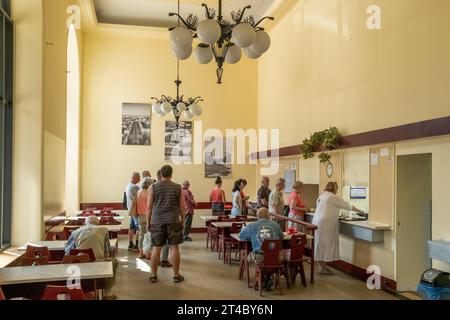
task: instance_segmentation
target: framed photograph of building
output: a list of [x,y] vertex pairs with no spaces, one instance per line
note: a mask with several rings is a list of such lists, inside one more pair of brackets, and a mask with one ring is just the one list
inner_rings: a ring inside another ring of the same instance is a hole
[[231,167],[232,159],[232,140],[221,137],[206,137],[205,140],[204,156],[205,170],[205,178],[214,178],[218,177],[231,178],[232,176],[232,165]]
[[165,121],[165,160],[169,162],[178,163],[182,163],[187,164],[192,163],[192,122],[186,121],[181,121],[179,124],[179,128],[177,129],[175,121]]
[[122,103],[122,145],[138,145],[147,146],[151,145],[151,113],[152,113],[150,104],[128,103]]

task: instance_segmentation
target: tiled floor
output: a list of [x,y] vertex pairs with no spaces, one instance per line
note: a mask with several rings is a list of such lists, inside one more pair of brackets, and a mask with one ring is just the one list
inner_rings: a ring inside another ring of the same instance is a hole
[[[172,282],[172,269],[159,269],[158,273],[159,283],[149,283],[150,270],[149,261],[138,259],[136,253],[130,253],[126,250],[127,240],[124,236],[120,241],[120,247],[118,255],[119,265],[115,286],[113,292],[122,300],[178,299],[189,300],[202,300],[206,299],[219,300],[242,300],[259,299],[259,293],[248,287],[246,280],[238,280],[238,265],[230,267],[217,259],[217,254],[205,248],[205,235],[193,235],[194,241],[182,244],[182,261],[181,272],[186,279],[184,283],[176,284]],[[315,300],[338,299],[397,299],[386,292],[367,290],[365,283],[337,271],[335,276],[316,276],[316,282],[312,285],[308,282],[308,288],[303,288],[297,280],[296,287],[288,290],[283,278],[282,282],[283,296],[279,295],[278,290],[264,294],[264,299],[310,299]],[[309,267],[306,263],[307,278],[309,281]]]

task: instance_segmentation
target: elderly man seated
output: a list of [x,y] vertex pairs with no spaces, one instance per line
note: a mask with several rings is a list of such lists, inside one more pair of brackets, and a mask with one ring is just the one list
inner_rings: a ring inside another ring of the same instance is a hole
[[115,276],[118,263],[116,259],[111,257],[111,253],[112,251],[109,238],[109,233],[107,229],[100,226],[100,222],[98,218],[94,216],[86,217],[85,226],[74,231],[72,233],[67,242],[65,250],[66,255],[69,255],[72,249],[92,249],[95,255],[96,261],[112,261],[114,277],[106,280],[106,294],[104,298],[105,299],[113,300],[118,298],[110,292],[115,282]]
[[[272,240],[283,239],[284,236],[280,225],[276,222],[269,220],[269,216],[268,209],[263,207],[263,208],[258,209],[257,213],[258,221],[255,222],[242,229],[239,235],[239,239],[246,241],[251,241],[253,251],[249,254],[248,259],[250,265],[256,264],[260,264],[264,262],[264,253],[261,249],[264,239]],[[266,290],[270,290],[272,284],[270,279],[265,279]]]

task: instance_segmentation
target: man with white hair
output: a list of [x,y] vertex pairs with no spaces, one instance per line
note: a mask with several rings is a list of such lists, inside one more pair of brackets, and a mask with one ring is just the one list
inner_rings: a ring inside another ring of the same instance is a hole
[[100,223],[99,219],[94,216],[88,216],[85,221],[85,226],[73,231],[67,242],[65,250],[66,255],[69,255],[72,249],[92,249],[97,262],[106,261],[112,261],[113,267],[114,277],[106,281],[106,294],[105,299],[116,299],[117,297],[110,292],[115,282],[115,276],[118,263],[116,259],[112,258],[112,251],[109,238],[109,233],[107,229],[99,225]]
[[182,193],[184,198],[185,204],[185,210],[184,231],[183,233],[184,237],[184,241],[192,241],[192,240],[189,236],[192,225],[194,210],[197,205],[197,204],[191,191],[189,190],[190,186],[190,182],[186,179],[182,184]]

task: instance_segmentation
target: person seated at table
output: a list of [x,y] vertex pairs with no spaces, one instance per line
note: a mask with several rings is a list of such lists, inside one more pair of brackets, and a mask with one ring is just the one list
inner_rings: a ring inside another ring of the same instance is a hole
[[[250,224],[242,230],[239,235],[239,239],[243,241],[251,241],[253,251],[249,254],[248,259],[250,265],[261,264],[264,262],[264,253],[261,249],[264,240],[276,240],[285,238],[283,232],[280,226],[277,222],[269,220],[269,213],[267,208],[260,208],[257,212],[258,220]],[[270,279],[262,279],[265,284],[266,290],[270,290],[272,284]]]
[[114,287],[116,271],[118,264],[117,260],[111,256],[112,251],[109,238],[109,233],[107,229],[99,225],[101,220],[94,216],[88,216],[85,221],[85,226],[74,231],[72,233],[67,242],[65,250],[66,255],[69,255],[72,249],[79,249],[83,250],[88,249],[92,249],[96,259],[96,262],[108,261],[112,261],[114,277],[106,280],[106,294],[105,299],[116,299],[117,297],[111,293],[111,288]]

